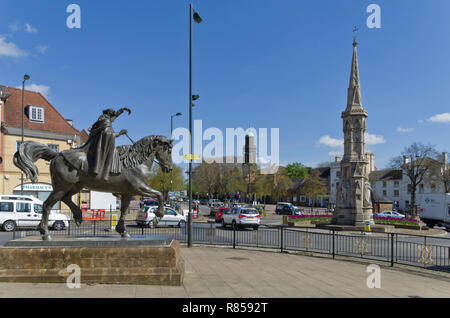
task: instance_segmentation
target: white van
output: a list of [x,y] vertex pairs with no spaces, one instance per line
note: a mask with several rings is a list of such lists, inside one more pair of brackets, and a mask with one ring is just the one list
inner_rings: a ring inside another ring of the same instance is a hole
[[[36,228],[41,221],[43,208],[43,202],[31,196],[15,195],[2,195],[0,198],[0,227],[5,231],[9,232],[14,230],[17,228]],[[63,214],[50,212],[48,226],[55,230],[63,230],[69,226],[69,217]]]

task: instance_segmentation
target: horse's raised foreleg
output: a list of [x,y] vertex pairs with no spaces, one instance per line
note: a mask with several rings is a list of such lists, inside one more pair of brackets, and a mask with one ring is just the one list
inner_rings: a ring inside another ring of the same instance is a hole
[[56,203],[62,199],[66,192],[62,191],[53,191],[43,204],[43,209],[41,222],[39,224],[38,228],[42,236],[43,240],[47,241],[52,239],[49,233],[48,224],[49,214],[51,209]]
[[74,220],[76,225],[80,226],[82,222],[82,212],[80,208],[72,201],[72,196],[78,192],[78,190],[69,192],[62,198],[62,200],[70,209],[73,215]]
[[145,187],[144,189],[141,189],[142,193],[142,195],[146,196],[155,197],[158,199],[158,209],[154,212],[155,214],[158,218],[162,218],[164,215],[164,198],[161,192],[160,192],[149,187]]
[[121,235],[123,239],[127,239],[131,237],[127,232],[124,220],[127,210],[128,210],[131,199],[131,195],[124,195],[126,194],[122,195],[121,204],[120,211],[121,209],[121,214],[118,223],[115,228],[117,233],[121,234]]

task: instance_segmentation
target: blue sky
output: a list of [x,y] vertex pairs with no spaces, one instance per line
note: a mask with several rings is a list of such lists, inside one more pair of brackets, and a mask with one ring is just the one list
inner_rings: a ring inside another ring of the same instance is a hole
[[[358,26],[358,52],[363,105],[368,112],[367,129],[373,143],[366,147],[375,153],[375,165],[383,169],[390,158],[415,141],[434,144],[439,151],[450,151],[450,43],[448,39],[450,2],[446,0],[333,1],[273,0],[198,0],[192,2],[204,20],[200,25],[194,25],[194,89],[201,97],[194,109],[194,119],[203,119],[203,127],[232,128],[280,128],[280,159],[282,163],[298,161],[311,166],[334,159],[334,153],[343,150],[339,146],[333,147],[343,136],[340,114],[345,109],[352,51],[352,28]],[[116,131],[126,128],[133,139],[154,134],[170,135],[170,114],[182,112],[183,116],[175,119],[175,126],[188,127],[188,1],[180,0],[123,1],[49,0],[3,0],[0,16],[0,84],[19,87],[24,73],[31,74],[30,88],[42,90],[53,105],[80,130],[88,128],[105,108],[126,106],[132,108],[132,115],[120,117],[114,124]],[[81,8],[81,30],[69,29],[66,25],[66,6],[76,2]],[[367,5],[377,3],[381,9],[381,29],[370,29],[366,27]],[[124,136],[117,142],[128,143]]]

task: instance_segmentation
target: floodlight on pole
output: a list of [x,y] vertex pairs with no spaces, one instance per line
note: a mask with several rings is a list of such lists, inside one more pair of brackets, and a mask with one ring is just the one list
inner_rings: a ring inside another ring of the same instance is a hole
[[193,57],[192,59],[193,45],[193,28],[192,21],[195,21],[197,23],[201,23],[202,19],[198,13],[194,11],[192,3],[190,4],[189,13],[189,29],[190,33],[189,46],[189,130],[190,134],[189,141],[189,148],[190,152],[189,167],[189,210],[187,224],[187,234],[188,247],[192,247],[192,212],[193,214],[192,205],[192,156],[193,152],[192,133],[192,114],[193,100],[199,99],[199,95],[193,95],[192,82],[193,75],[192,74],[192,65]]
[[[171,129],[170,138],[172,141],[173,137],[173,118],[176,117],[182,116],[183,115],[179,112],[171,116]],[[171,172],[170,187],[172,193],[173,191],[173,170],[172,168]]]
[[[21,144],[23,144],[24,140],[24,93],[25,81],[26,81],[30,79],[30,76],[26,74],[25,73],[24,78],[22,84],[22,121],[21,140]],[[21,195],[23,195],[23,173],[21,173]]]

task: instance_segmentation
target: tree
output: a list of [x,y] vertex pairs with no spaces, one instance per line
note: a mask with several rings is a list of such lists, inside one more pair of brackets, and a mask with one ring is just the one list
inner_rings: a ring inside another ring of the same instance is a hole
[[[171,189],[171,173],[164,173],[159,165],[154,165],[152,168],[149,184],[151,187],[159,191],[163,194],[165,200],[167,201],[168,193]],[[173,176],[173,191],[179,191],[183,190],[185,186],[185,182],[182,168],[173,164],[172,176]]]
[[312,170],[310,174],[305,180],[305,181],[302,186],[305,194],[308,198],[314,202],[318,199],[320,195],[325,195],[327,190],[325,185],[323,183],[318,171],[316,170]]
[[409,211],[412,217],[416,217],[416,193],[418,185],[422,183],[427,177],[430,177],[430,173],[436,161],[433,159],[438,155],[433,145],[425,145],[421,143],[414,142],[411,146],[405,148],[401,156],[398,156],[391,159],[390,164],[391,168],[402,170],[404,175],[408,177],[410,184],[409,191],[410,189],[411,197]]
[[271,175],[273,179],[273,186],[271,196],[277,200],[287,194],[288,190],[292,188],[293,184],[291,180],[286,174],[285,168],[281,167],[279,167],[277,171],[272,175]]
[[286,173],[287,176],[291,178],[306,178],[309,174],[311,169],[298,162],[293,162],[295,163],[288,164],[285,169]]
[[255,190],[257,197],[264,197],[264,204],[266,204],[267,196],[271,196],[272,195],[274,183],[272,175],[262,174],[260,174],[256,176],[255,185],[256,190]]

